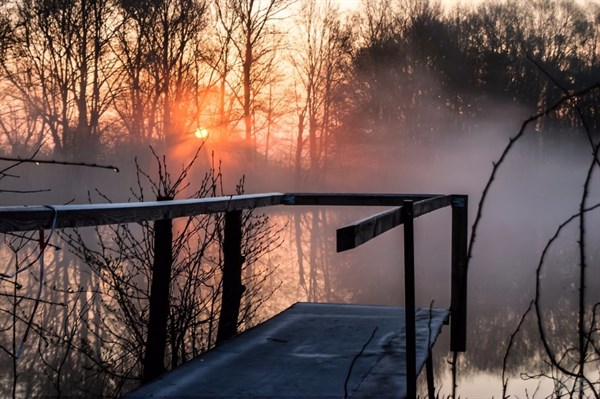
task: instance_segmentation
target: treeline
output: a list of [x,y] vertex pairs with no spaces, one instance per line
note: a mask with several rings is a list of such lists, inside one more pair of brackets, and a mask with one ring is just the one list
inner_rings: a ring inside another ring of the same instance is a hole
[[[303,172],[318,172],[340,142],[396,139],[400,142],[430,140],[440,135],[474,130],[475,121],[495,106],[498,99],[536,109],[544,108],[560,97],[564,90],[578,90],[594,83],[600,75],[600,3],[550,0],[486,2],[476,7],[443,8],[439,2],[424,0],[389,0],[365,1],[351,14],[339,9],[337,2],[326,0],[272,0],[257,2],[246,0],[21,0],[0,5],[0,104],[0,131],[4,152],[24,156],[41,146],[50,155],[60,159],[95,158],[126,145],[154,144],[167,149],[192,136],[197,128],[207,129],[212,140],[239,149],[248,159],[277,159],[297,170],[296,180],[303,179]],[[578,103],[594,129],[598,127],[598,93],[592,93]],[[550,118],[564,127],[577,127],[581,122],[573,110],[560,109]]]
[[[357,115],[361,133],[366,129],[376,135],[384,134],[393,135],[402,130],[406,138],[414,139],[433,134],[444,134],[472,129],[477,118],[481,118],[501,101],[525,106],[532,113],[557,101],[565,90],[576,90],[597,83],[600,71],[598,66],[600,8],[598,3],[581,4],[568,1],[541,0],[528,2],[486,2],[473,9],[456,8],[443,13],[440,7],[428,2],[404,2],[397,8],[393,2],[381,2],[367,9],[366,17],[368,30],[362,34],[366,44],[357,50],[354,64],[355,76],[361,87],[361,113]],[[575,113],[562,110],[551,119],[567,127],[578,127],[581,122]],[[597,113],[598,93],[579,104],[591,123]],[[441,114],[452,123],[441,123],[435,116]],[[593,123],[598,126],[597,118]]]

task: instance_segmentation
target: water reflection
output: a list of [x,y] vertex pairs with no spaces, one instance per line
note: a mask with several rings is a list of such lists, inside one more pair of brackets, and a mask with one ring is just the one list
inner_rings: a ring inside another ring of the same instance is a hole
[[[548,363],[548,357],[541,343],[537,319],[533,312],[529,313],[520,328],[516,330],[534,295],[535,271],[541,248],[548,230],[535,224],[528,247],[508,251],[500,249],[513,242],[507,238],[503,243],[483,242],[488,248],[479,255],[469,286],[469,300],[468,351],[460,357],[458,376],[458,393],[463,397],[500,397],[503,391],[502,368],[506,364],[507,395],[546,397],[554,393],[559,380],[565,380]],[[330,209],[327,216],[319,216],[325,223],[316,225],[311,222],[315,211],[307,210],[304,217],[308,226],[301,237],[303,245],[302,256],[310,257],[312,244],[326,249],[313,267],[321,268],[312,272],[319,276],[329,275],[331,295],[319,297],[302,289],[295,298],[286,297],[287,302],[295,300],[325,300],[332,299],[352,303],[403,305],[401,230],[387,233],[376,240],[350,253],[333,254],[333,243],[312,237],[333,237],[335,228],[364,216],[363,211]],[[556,243],[547,262],[547,270],[542,277],[542,294],[540,298],[543,325],[550,345],[555,353],[561,354],[562,364],[573,368],[577,360],[577,307],[578,249],[572,231],[564,231],[564,238]],[[428,306],[433,300],[435,306],[448,306],[450,293],[449,234],[443,227],[450,225],[449,215],[441,213],[420,221],[417,226],[417,266],[418,306]],[[449,361],[449,335],[446,327],[435,349],[435,369],[440,395],[450,395],[452,388]],[[598,284],[600,277],[598,268],[588,270],[587,326],[594,324],[592,306],[599,302]],[[600,381],[600,377],[592,365],[599,357],[590,344],[588,378],[594,382]],[[288,275],[297,274],[292,265],[300,262],[290,262],[281,266]],[[599,259],[599,248],[588,248],[590,261]],[[590,339],[597,344],[599,336],[596,327],[587,327],[591,332]],[[507,349],[513,333],[513,344],[507,355]],[[597,227],[592,227],[589,233],[597,235]],[[324,277],[319,283],[325,285]],[[567,387],[569,382],[561,381]]]
[[[118,315],[113,298],[99,295],[107,282],[68,253],[63,242],[57,240],[53,242],[64,250],[47,250],[44,296],[23,356],[17,360],[12,358],[25,331],[39,281],[36,267],[18,277],[19,287],[3,282],[2,287],[2,343],[6,347],[0,357],[4,371],[0,394],[6,396],[30,397],[50,394],[64,396],[87,394],[118,395],[135,387],[140,377],[144,330],[140,340],[122,338],[135,334]],[[246,281],[260,281],[257,285],[247,284],[248,293],[260,290],[271,293],[258,303],[246,299],[246,328],[300,301],[333,302],[403,305],[401,229],[394,230],[356,250],[341,254],[335,254],[335,229],[381,209],[318,208],[278,209],[268,211],[272,223],[283,228],[284,242],[274,251],[254,262],[252,269],[246,269]],[[458,391],[461,397],[499,397],[502,392],[501,370],[509,341],[532,297],[535,281],[536,249],[512,254],[491,246],[485,257],[480,254],[469,283],[469,321],[468,351],[460,357]],[[564,363],[577,361],[573,348],[577,347],[577,247],[573,245],[573,231],[566,231],[564,239],[557,243],[552,252],[542,279],[543,324],[550,344],[556,353],[564,355]],[[416,226],[418,306],[448,306],[450,290],[450,228],[449,211],[423,217]],[[537,391],[536,398],[552,394],[554,381],[547,378],[522,379],[527,375],[534,377],[541,374],[554,375],[540,341],[537,321],[532,312],[515,336],[514,345],[507,358],[508,394],[520,396]],[[448,328],[444,328],[434,352],[436,378],[441,397],[451,393]],[[208,320],[218,306],[212,288],[219,285],[218,279],[204,281],[196,304],[189,304],[188,309],[200,312],[199,319]],[[199,352],[210,345],[212,326],[200,322],[191,332],[194,337],[185,345],[199,345],[182,356]],[[37,253],[37,245],[32,240],[19,251],[19,259],[6,245],[2,247],[3,264],[22,264]],[[588,315],[592,314],[591,307],[600,301],[597,285],[600,277],[597,267],[589,270]],[[589,315],[586,324],[596,323],[590,338],[598,345],[597,312],[595,321]],[[588,248],[590,261],[600,259],[599,247]],[[590,234],[597,234],[597,217],[590,224]],[[598,381],[597,369],[589,367],[590,379]],[[142,317],[146,308],[142,297],[137,310]],[[591,362],[597,361],[596,347],[590,346]],[[257,311],[252,319],[248,314]]]

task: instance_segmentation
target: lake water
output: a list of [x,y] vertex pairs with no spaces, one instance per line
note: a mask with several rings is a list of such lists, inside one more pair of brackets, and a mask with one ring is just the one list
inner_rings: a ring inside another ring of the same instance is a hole
[[[459,358],[457,393],[463,398],[502,397],[502,367],[508,344],[530,302],[535,298],[536,271],[543,249],[560,224],[578,211],[588,161],[586,153],[557,148],[540,152],[534,136],[528,146],[518,147],[499,173],[485,207],[469,267],[467,352]],[[15,362],[7,353],[15,353],[26,326],[39,283],[36,267],[21,276],[18,287],[5,282],[2,288],[2,351],[0,361],[5,372],[0,395],[10,396],[17,373],[16,393],[21,397],[60,392],[65,394],[82,387],[92,391],[122,392],[134,386],[127,374],[138,375],[140,365],[132,361],[142,348],[132,345],[118,349],[118,341],[102,347],[96,338],[106,332],[82,322],[101,318],[115,328],[112,338],[132,331],[119,330],[120,320],[111,320],[111,312],[99,314],[92,304],[101,299],[94,292],[105,283],[72,259],[64,243],[56,241],[63,251],[48,250],[43,304],[40,308],[23,356]],[[341,254],[335,254],[335,229],[381,210],[340,208],[294,209],[282,207],[268,211],[272,222],[282,228],[283,245],[261,260],[271,273],[261,287],[274,294],[260,307],[257,321],[270,316],[299,301],[378,304],[403,306],[402,228],[391,231],[357,249]],[[400,153],[380,148],[364,148],[337,165],[331,176],[352,176],[352,179],[326,181],[319,191],[337,192],[456,193],[470,195],[470,220],[472,224],[481,192],[491,169],[491,162],[505,143],[504,138],[470,138],[462,142],[442,142],[431,148],[410,149]],[[566,368],[576,363],[579,276],[578,219],[565,228],[547,254],[541,274],[540,310],[550,349]],[[450,209],[444,209],[420,218],[416,224],[416,263],[417,305],[449,306],[450,292]],[[516,337],[507,361],[508,393],[513,397],[551,397],[557,384],[569,385],[569,380],[548,365],[548,355],[541,345],[536,316],[531,312]],[[600,211],[588,213],[585,225],[586,249],[586,329],[590,331],[588,379],[598,384],[599,310],[592,321],[592,305],[600,303]],[[443,398],[452,392],[448,347],[448,328],[444,329],[434,352],[437,385]],[[73,353],[102,353],[106,362],[123,361],[112,356],[121,349],[131,356],[129,369],[116,379],[97,372],[104,364]],[[593,175],[587,206],[600,202],[600,179]],[[285,183],[279,188],[256,177],[256,191],[286,191]],[[4,245],[3,249],[6,268],[16,261]],[[11,296],[15,293],[23,297],[17,304]],[[78,306],[63,306],[66,298]],[[209,299],[211,291],[205,287],[201,290]],[[58,203],[64,201],[50,198],[47,202]],[[77,292],[78,286],[86,286],[85,291]],[[115,381],[125,381],[120,388]]]

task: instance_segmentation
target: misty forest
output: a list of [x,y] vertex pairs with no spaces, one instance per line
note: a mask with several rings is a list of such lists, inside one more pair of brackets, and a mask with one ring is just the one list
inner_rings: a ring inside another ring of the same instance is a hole
[[[433,193],[469,194],[468,325],[467,352],[448,353],[448,336],[441,335],[435,354],[436,393],[441,397],[485,398],[600,398],[600,2],[593,0],[490,0],[456,3],[419,0],[0,0],[0,202],[2,206],[79,204],[199,198],[246,193],[277,192]],[[143,366],[149,343],[149,307],[155,245],[153,222],[2,234],[0,253],[0,395],[4,397],[119,397],[153,378]],[[401,234],[392,232],[348,255],[335,253],[335,228],[364,215],[360,209],[321,208],[248,210],[242,213],[243,288],[237,329],[249,329],[298,301],[403,305]],[[225,216],[217,213],[173,220],[173,264],[170,276],[164,363],[167,371],[218,345],[222,302]],[[416,281],[418,306],[449,301],[449,215],[441,214],[420,220],[416,232]],[[420,396],[426,392],[420,376]]]

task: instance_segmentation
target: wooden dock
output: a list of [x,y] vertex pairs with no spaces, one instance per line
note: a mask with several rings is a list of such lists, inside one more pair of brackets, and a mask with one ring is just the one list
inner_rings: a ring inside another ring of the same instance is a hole
[[[224,397],[373,397],[416,398],[416,381],[424,363],[428,366],[429,397],[434,398],[429,350],[450,314],[450,351],[466,351],[468,197],[464,195],[416,194],[316,193],[266,193],[262,194],[183,200],[167,200],[161,197],[152,202],[107,204],[0,207],[0,233],[45,229],[56,229],[154,221],[154,256],[146,341],[144,350],[142,383],[157,381],[133,393],[130,397],[185,396]],[[241,335],[236,336],[241,294],[241,274],[243,259],[241,253],[242,211],[270,206],[382,206],[392,208],[337,229],[337,252],[351,250],[398,226],[403,228],[403,262],[397,262],[404,270],[405,308],[351,305],[298,304],[265,323]],[[172,260],[172,218],[224,212],[223,263],[221,307],[216,342],[224,344],[163,377],[168,319],[170,281]],[[415,307],[415,220],[431,212],[451,206],[451,301],[449,309],[420,309]]]
[[[268,321],[239,335],[128,395],[127,398],[172,397],[239,398],[405,398],[407,394],[406,379],[406,340],[403,308],[380,306],[297,303]],[[416,346],[417,374],[421,371],[443,324],[447,322],[449,314],[448,309],[431,309],[417,308],[416,313]]]

